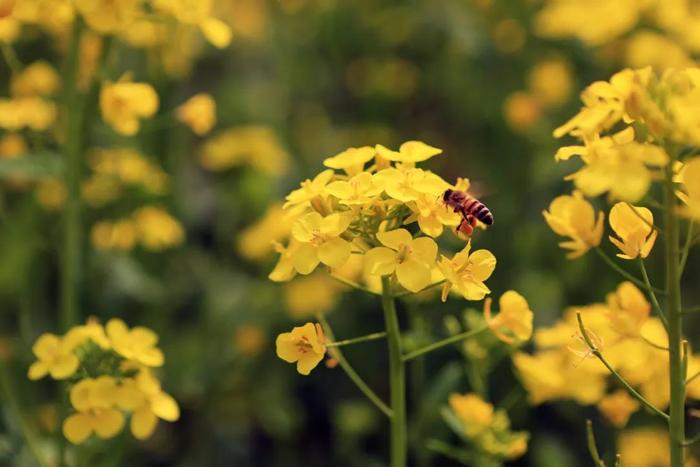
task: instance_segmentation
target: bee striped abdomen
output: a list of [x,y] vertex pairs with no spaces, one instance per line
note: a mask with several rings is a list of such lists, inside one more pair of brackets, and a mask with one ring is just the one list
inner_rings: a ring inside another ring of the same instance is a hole
[[473,216],[483,223],[487,225],[493,225],[493,216],[489,209],[482,203],[474,198],[472,198],[464,204],[464,212]]

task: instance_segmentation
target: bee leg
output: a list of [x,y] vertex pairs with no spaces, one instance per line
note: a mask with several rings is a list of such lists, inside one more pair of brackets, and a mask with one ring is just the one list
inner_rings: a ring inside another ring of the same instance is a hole
[[472,235],[474,228],[473,224],[475,224],[472,215],[467,217],[463,218],[456,230],[458,233],[462,233],[468,236]]

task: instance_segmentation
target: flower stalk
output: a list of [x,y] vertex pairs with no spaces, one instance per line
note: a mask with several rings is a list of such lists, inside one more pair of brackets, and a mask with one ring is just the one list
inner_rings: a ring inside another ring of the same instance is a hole
[[670,455],[672,467],[682,467],[684,463],[684,450],[683,443],[685,439],[685,378],[682,347],[683,336],[680,287],[680,279],[679,222],[675,208],[675,198],[672,163],[666,166],[664,189],[664,209],[666,296],[666,313],[668,320],[669,353],[670,405],[669,431],[670,435]]
[[391,421],[390,447],[391,457],[390,467],[402,467],[406,466],[407,450],[406,409],[405,386],[405,364],[402,357],[400,329],[394,298],[392,292],[391,281],[389,277],[382,277],[382,304],[386,326],[389,361],[390,398],[393,415]]

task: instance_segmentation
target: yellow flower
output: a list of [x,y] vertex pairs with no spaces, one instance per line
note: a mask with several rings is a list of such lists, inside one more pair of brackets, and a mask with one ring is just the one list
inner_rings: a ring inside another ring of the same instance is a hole
[[503,114],[506,121],[513,130],[525,131],[533,127],[539,121],[542,116],[542,106],[533,95],[522,91],[518,91],[507,96],[503,103]]
[[615,331],[627,337],[639,337],[642,326],[649,317],[651,309],[651,307],[644,295],[635,285],[627,281],[620,284],[614,293],[608,294],[607,301],[609,309],[609,317],[612,326]]
[[276,342],[276,352],[278,357],[289,363],[297,362],[297,371],[303,375],[308,375],[312,369],[316,367],[323,358],[326,352],[325,337],[320,324],[307,323],[300,327],[294,327],[292,331],[278,335]]
[[126,29],[136,18],[140,14],[146,13],[140,11],[140,2],[137,0],[75,0],[75,5],[77,9],[81,14],[90,28],[102,34],[116,32],[122,29]]
[[407,204],[414,213],[404,221],[404,224],[409,224],[413,222],[417,222],[421,231],[427,235],[435,238],[440,236],[443,231],[443,226],[447,225],[452,226],[458,226],[462,219],[460,215],[447,207],[441,200],[431,195],[420,195],[415,201]]
[[146,206],[137,210],[132,216],[133,221],[137,227],[139,239],[145,248],[154,251],[161,251],[167,248],[173,247],[182,243],[184,239],[184,231],[179,222],[164,210],[158,207],[152,206]]
[[668,467],[671,465],[668,446],[669,444],[669,438],[667,429],[660,428],[636,428],[632,430],[626,430],[621,433],[618,439],[618,451],[622,459],[625,459],[625,467]]
[[16,0],[0,0],[0,18],[5,18],[11,15],[15,6]]
[[342,180],[329,183],[326,187],[326,192],[337,198],[341,204],[350,205],[363,205],[371,203],[377,195],[383,192],[383,187],[375,181],[373,175],[367,172],[360,172],[347,181]]
[[241,232],[237,242],[237,248],[240,254],[247,259],[252,260],[261,260],[274,250],[274,243],[282,240],[289,236],[293,224],[300,214],[294,209],[284,210],[279,202],[270,206],[259,220],[247,227]]
[[65,379],[75,374],[80,364],[78,357],[73,353],[74,347],[60,337],[50,333],[46,333],[41,335],[33,345],[32,350],[37,360],[29,367],[28,374],[29,379],[34,380],[40,379],[49,373],[53,379]]
[[216,105],[214,99],[208,94],[204,93],[200,93],[193,96],[186,102],[176,109],[176,116],[178,120],[184,123],[192,129],[194,133],[201,136],[206,134],[212,129],[216,122]]
[[56,118],[56,107],[54,103],[40,97],[32,96],[27,97],[20,97],[13,99],[0,99],[0,128],[12,131],[28,128],[37,131],[42,131],[47,129],[53,125]]
[[339,295],[343,286],[326,274],[314,274],[309,276],[300,278],[286,285],[284,289],[284,300],[290,316],[295,319],[302,319],[312,317],[319,313],[325,313],[333,309],[338,301]]
[[550,59],[538,63],[529,71],[528,78],[528,83],[531,90],[538,100],[547,106],[555,107],[565,104],[572,92],[573,80],[570,64],[560,59]]
[[422,195],[427,195],[435,198],[444,192],[450,185],[434,173],[420,169],[403,167],[399,168],[387,168],[375,174],[374,179],[383,185],[386,194],[395,199],[404,203],[417,200]]
[[640,70],[626,69],[613,75],[609,81],[598,81],[591,84],[582,92],[581,96],[584,106],[577,115],[561,126],[554,130],[554,137],[559,138],[567,134],[584,139],[589,139],[603,131],[607,130],[627,116],[626,111],[626,103],[636,86],[645,86],[651,75],[651,68]]
[[587,140],[585,146],[569,146],[561,148],[554,157],[558,160],[567,160],[574,155],[579,155],[586,165],[576,172],[565,177],[574,181],[575,185],[588,196],[598,196],[608,191],[611,198],[634,202],[644,196],[648,190],[653,178],[652,172],[649,167],[661,167],[668,163],[669,159],[668,154],[659,146],[634,141],[635,135],[633,127],[629,127],[608,137],[598,138],[597,136]]
[[40,205],[48,210],[55,210],[60,209],[63,205],[67,195],[65,185],[61,180],[54,178],[48,178],[40,182],[37,186],[35,196]]
[[546,221],[555,233],[561,236],[570,237],[570,241],[562,242],[558,246],[572,251],[566,255],[571,259],[578,257],[584,254],[591,248],[599,245],[602,237],[604,216],[602,212],[598,213],[597,219],[593,206],[585,200],[580,192],[574,191],[572,195],[565,195],[555,198],[550,205],[549,211],[542,211]]
[[83,344],[89,340],[104,350],[110,349],[111,345],[107,336],[104,328],[95,317],[90,317],[85,324],[72,327],[65,335],[63,339],[68,346],[75,348]]
[[340,237],[347,229],[352,219],[348,213],[335,213],[325,217],[314,211],[307,214],[296,221],[292,228],[292,235],[299,244],[292,257],[294,267],[298,273],[306,275],[312,272],[321,262],[330,267],[336,268],[342,266],[348,259],[351,253],[351,243]]
[[106,333],[115,352],[127,359],[135,361],[143,365],[151,367],[158,367],[163,365],[164,361],[163,353],[155,346],[159,338],[154,332],[147,328],[139,326],[135,327],[130,330],[122,320],[114,318],[108,321],[106,325]]
[[510,290],[502,295],[499,299],[500,313],[496,316],[491,318],[491,298],[485,299],[484,310],[485,318],[489,326],[496,336],[502,341],[509,344],[518,341],[525,341],[531,338],[533,327],[533,313],[524,297],[514,291]]
[[235,349],[244,355],[252,357],[258,354],[266,347],[267,341],[267,334],[262,326],[255,325],[249,324],[251,325],[241,325],[236,327],[233,337],[233,342]]
[[278,242],[273,242],[274,247],[276,252],[280,255],[277,264],[267,277],[274,282],[285,282],[290,280],[295,277],[297,272],[294,265],[294,258],[301,244],[292,238],[286,247]]
[[44,61],[37,61],[25,67],[20,73],[12,76],[11,81],[11,91],[12,95],[18,97],[41,96],[51,96],[57,91],[60,85],[60,79],[54,68],[48,63]]
[[91,233],[91,240],[94,247],[99,250],[106,251],[114,250],[121,251],[130,251],[135,245],[137,238],[137,228],[131,220],[127,219],[122,219],[114,222],[106,221],[97,222],[92,228]]
[[398,152],[390,150],[382,145],[375,145],[376,152],[383,158],[390,161],[405,163],[407,167],[413,167],[416,162],[422,162],[442,153],[442,150],[428,145],[420,141],[407,141],[402,144]]
[[353,176],[363,171],[365,163],[373,159],[376,153],[374,148],[367,146],[357,148],[350,148],[332,157],[326,159],[322,162],[325,166],[334,169],[343,169],[349,176]]
[[482,432],[491,426],[494,422],[494,410],[493,405],[482,400],[478,395],[471,393],[462,395],[455,393],[451,393],[448,400],[451,409],[464,427],[466,435],[472,437]]
[[128,75],[124,75],[118,82],[104,82],[100,94],[100,106],[103,118],[118,133],[128,136],[132,136],[138,132],[141,119],[152,117],[157,111],[159,103],[158,96],[149,83],[133,83]]
[[599,410],[611,423],[615,428],[623,428],[626,426],[631,414],[637,411],[640,406],[638,400],[631,397],[626,390],[620,389],[608,395],[599,402],[597,406]]
[[81,380],[72,387],[70,393],[71,404],[78,411],[67,418],[63,424],[63,433],[72,444],[79,444],[86,440],[93,432],[103,439],[111,438],[122,430],[124,423],[124,416],[115,406],[117,394],[117,386],[114,378],[107,376],[101,376],[95,379],[89,378]]
[[212,0],[155,0],[153,3],[155,9],[161,12],[172,16],[178,21],[184,24],[198,26],[206,39],[213,45],[218,48],[223,48],[228,46],[232,38],[232,33],[230,28],[227,24],[211,15],[213,4]]
[[490,293],[490,289],[484,283],[492,274],[496,266],[496,258],[490,251],[483,249],[475,251],[470,254],[471,248],[471,241],[469,241],[464,248],[451,259],[442,255],[437,265],[445,278],[445,283],[442,292],[442,301],[446,300],[449,292],[453,287],[467,300],[480,300]]
[[385,276],[395,272],[398,282],[406,289],[415,293],[428,286],[431,282],[431,271],[434,267],[437,253],[437,244],[429,237],[412,238],[411,234],[406,229],[397,229],[386,232],[377,232],[376,237],[384,246],[374,248],[365,254],[365,269],[368,274]]
[[160,383],[148,370],[141,370],[134,379],[125,379],[118,392],[118,403],[121,408],[132,412],[130,423],[130,429],[135,438],[143,440],[151,436],[155,429],[159,418],[168,421],[176,421],[180,415],[179,407],[176,401],[168,394],[162,391]]
[[243,165],[249,165],[265,173],[276,175],[281,175],[287,169],[289,156],[282,146],[275,132],[270,128],[262,126],[245,126],[230,128],[219,132],[204,143],[199,155],[200,162],[205,169],[213,171],[221,171]]
[[609,221],[610,225],[620,239],[609,236],[610,241],[622,251],[617,256],[624,259],[646,258],[649,254],[654,245],[657,236],[657,232],[653,227],[653,215],[649,209],[642,207],[635,207],[627,203],[621,202],[614,205],[611,209],[609,215]]
[[285,209],[289,207],[300,205],[304,205],[315,202],[317,200],[323,200],[326,195],[326,187],[334,176],[334,171],[330,169],[323,171],[315,176],[313,180],[307,179],[301,182],[300,186],[301,187],[291,192],[285,199],[288,201],[283,205]]
[[685,205],[682,210],[684,214],[695,219],[700,219],[700,157],[694,157],[687,162],[682,169],[681,175],[684,191],[678,193]]

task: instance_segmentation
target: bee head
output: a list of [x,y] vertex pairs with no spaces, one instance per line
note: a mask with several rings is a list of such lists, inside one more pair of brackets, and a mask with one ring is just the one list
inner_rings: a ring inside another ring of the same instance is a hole
[[444,202],[447,202],[451,196],[454,192],[455,191],[451,189],[447,189],[443,194],[443,196],[442,197]]

